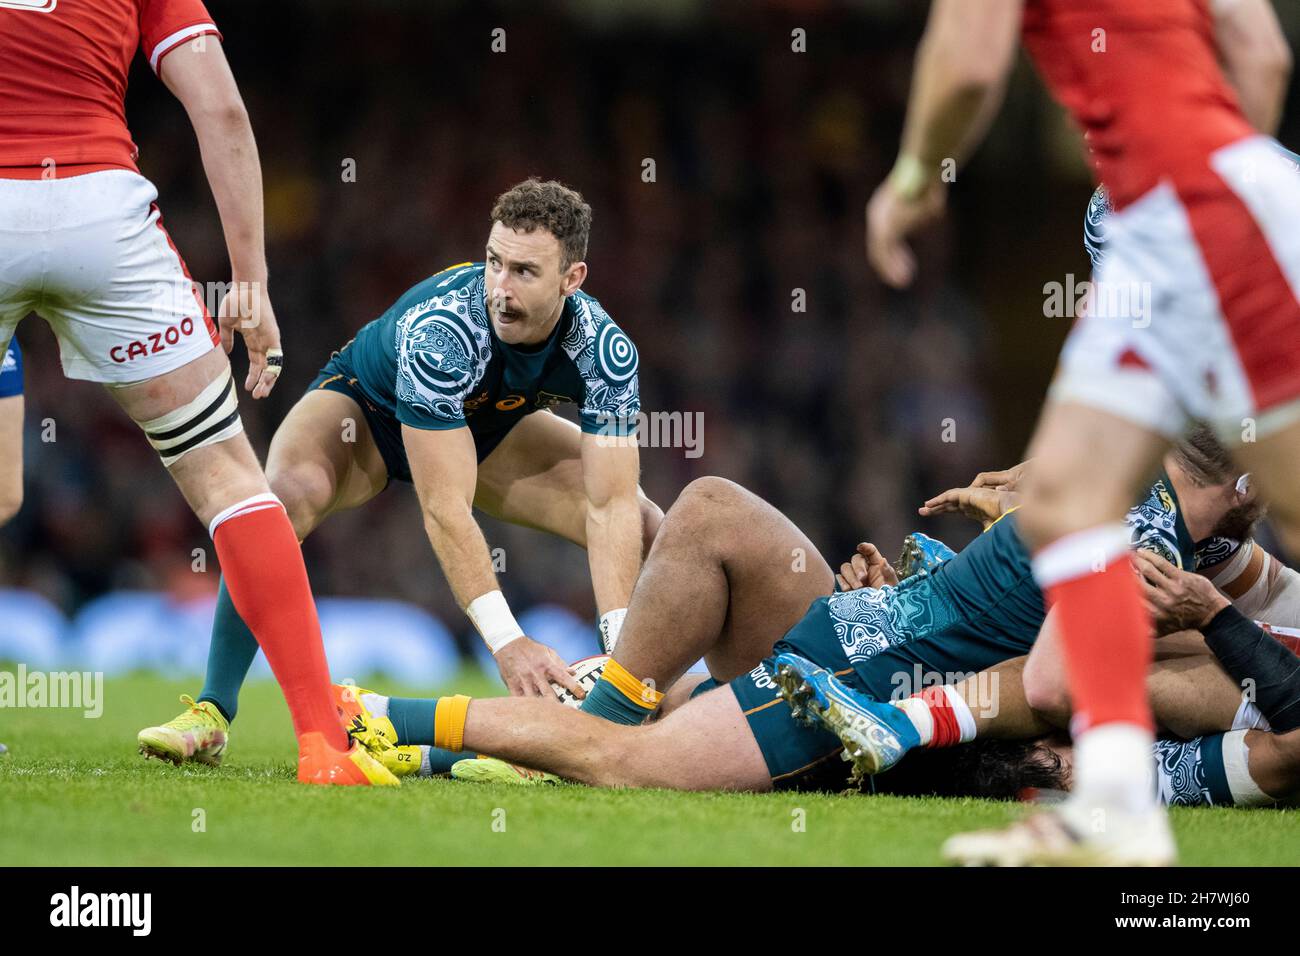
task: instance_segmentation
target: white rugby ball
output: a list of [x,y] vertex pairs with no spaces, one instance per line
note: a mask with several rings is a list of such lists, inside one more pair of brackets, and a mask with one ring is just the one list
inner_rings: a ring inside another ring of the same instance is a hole
[[[570,664],[576,682],[589,694],[600,678],[604,667],[610,655],[601,654],[588,657]],[[568,706],[576,708],[581,706],[582,701],[564,686],[552,682],[552,688],[558,700]]]

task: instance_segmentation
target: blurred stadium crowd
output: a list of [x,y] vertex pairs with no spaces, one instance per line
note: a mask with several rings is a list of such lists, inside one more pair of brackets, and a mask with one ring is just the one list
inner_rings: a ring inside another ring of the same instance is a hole
[[[528,174],[560,179],[583,191],[595,212],[587,287],[639,346],[644,409],[703,413],[703,455],[670,448],[643,449],[644,488],[665,510],[690,478],[713,473],[737,480],[783,508],[836,564],[862,538],[892,554],[927,496],[1018,459],[1070,320],[1043,318],[1043,283],[1087,278],[1080,226],[1090,187],[1075,135],[1022,69],[998,128],[954,195],[954,216],[935,234],[918,289],[905,297],[887,293],[865,268],[861,208],[892,162],[923,5],[805,0],[516,3],[337,2],[209,0],[252,117],[265,173],[272,297],[286,341],[287,371],[270,400],[241,403],[255,445],[263,454],[275,426],[328,356],[414,282],[449,264],[481,257],[492,197]],[[27,356],[26,507],[0,535],[0,586],[40,595],[67,617],[113,591],[163,592],[168,603],[205,608],[218,578],[208,542],[139,433],[96,386],[63,380],[51,332],[33,317],[17,333]],[[304,546],[317,595],[398,599],[423,609],[467,650],[471,633],[433,561],[410,489],[395,486],[361,511],[332,517]],[[158,185],[166,222],[199,282],[228,281],[224,244],[192,136],[178,105],[138,60],[127,111],[144,173]],[[595,616],[583,553],[535,533],[485,521],[490,546],[504,548],[503,588],[514,606],[556,605],[584,623]],[[924,530],[964,544],[973,526],[932,520]],[[1300,14],[1280,9],[1294,46],[1300,39]],[[492,52],[492,30],[504,28],[505,52]],[[805,30],[806,52],[792,50],[793,30]]]

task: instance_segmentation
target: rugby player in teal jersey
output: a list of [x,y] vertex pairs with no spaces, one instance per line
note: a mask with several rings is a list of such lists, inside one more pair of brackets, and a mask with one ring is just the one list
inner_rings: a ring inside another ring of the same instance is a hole
[[[511,769],[507,762],[595,785],[754,790],[844,782],[840,738],[821,726],[800,724],[779,697],[774,656],[797,653],[840,677],[846,685],[880,702],[880,720],[887,732],[914,744],[916,735],[904,710],[885,703],[899,691],[899,674],[977,672],[1030,651],[1044,622],[1045,609],[1012,513],[955,556],[894,586],[882,578],[870,588],[832,593],[836,577],[801,531],[770,505],[730,481],[708,477],[691,483],[670,510],[638,582],[619,644],[579,713],[550,702],[452,697],[438,699],[433,718],[419,725],[387,723],[392,701],[380,694],[361,694],[357,715],[363,727],[380,731],[371,738],[377,757],[393,768],[403,747],[431,745],[501,758],[469,761],[453,770],[453,776],[529,782],[545,778]],[[1204,493],[1187,485],[1172,455],[1165,474],[1128,516],[1135,541],[1190,568],[1195,560],[1191,527],[1207,535],[1234,506],[1233,481]],[[1215,709],[1226,731],[1240,703],[1240,689],[1225,675],[1208,672],[1198,677],[1197,710]],[[710,675],[687,675],[688,667],[703,657]],[[1186,514],[1176,488],[1190,488],[1191,511]],[[872,566],[879,569],[885,561],[873,550]]]
[[[493,209],[484,262],[456,265],[416,284],[331,358],[276,432],[266,465],[272,489],[284,504],[301,539],[334,512],[362,506],[395,479],[413,483],[422,508],[426,533],[456,599],[488,645],[511,694],[552,697],[551,681],[583,695],[559,654],[523,634],[498,586],[489,549],[471,508],[569,540],[587,549],[603,641],[612,644],[662,513],[640,492],[636,425],[640,407],[637,349],[594,299],[581,290],[592,211],[580,194],[558,183],[529,180],[500,195]],[[223,587],[219,593],[205,688],[178,719],[140,732],[142,750],[174,761],[219,762],[237,706],[238,692],[258,648]],[[561,402],[579,405],[580,427],[549,411]],[[412,701],[410,718],[418,721],[427,704]],[[394,718],[401,719],[402,702],[394,702]]]

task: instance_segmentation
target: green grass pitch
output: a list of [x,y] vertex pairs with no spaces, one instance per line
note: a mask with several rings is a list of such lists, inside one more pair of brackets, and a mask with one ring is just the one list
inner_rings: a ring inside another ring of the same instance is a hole
[[[105,682],[103,716],[86,720],[79,711],[22,709],[0,710],[0,738],[11,750],[0,759],[0,865],[605,865],[628,864],[781,865],[937,865],[939,845],[952,831],[1007,822],[1025,808],[985,801],[799,794],[750,795],[598,790],[577,786],[522,788],[468,784],[442,779],[408,781],[398,790],[309,788],[293,782],[294,750],[287,713],[276,685],[265,681],[247,687],[223,768],[176,768],[135,754],[136,730],[176,715],[178,694],[197,691],[197,682],[180,683],[144,675]],[[1296,861],[1297,811],[1186,809],[1173,813],[1184,863],[1196,865],[1293,865]],[[458,690],[492,694],[498,685],[475,673],[458,682]],[[380,690],[411,692],[381,682]]]

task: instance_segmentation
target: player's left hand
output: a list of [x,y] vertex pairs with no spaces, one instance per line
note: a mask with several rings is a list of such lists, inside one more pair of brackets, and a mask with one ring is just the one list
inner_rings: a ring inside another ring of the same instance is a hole
[[938,181],[932,182],[916,199],[907,199],[899,194],[891,180],[887,180],[876,189],[866,208],[866,251],[868,261],[886,284],[898,290],[910,286],[916,274],[916,258],[904,240],[923,225],[941,217],[946,203],[946,187]]
[[1148,606],[1155,620],[1158,634],[1162,636],[1184,630],[1200,628],[1231,602],[1204,576],[1182,570],[1155,553],[1145,550],[1137,550],[1134,554],[1134,563],[1141,576],[1144,595]]
[[282,360],[280,333],[265,282],[242,282],[235,279],[230,290],[224,295],[218,308],[218,320],[223,348],[229,354],[233,347],[234,333],[238,332],[243,336],[250,364],[245,386],[254,399],[261,399],[270,394],[278,379],[282,366],[268,364],[268,355],[277,355]]
[[856,552],[851,559],[842,565],[836,579],[842,592],[864,588],[878,588],[897,585],[899,581],[896,571],[873,544],[863,541],[856,547]]

